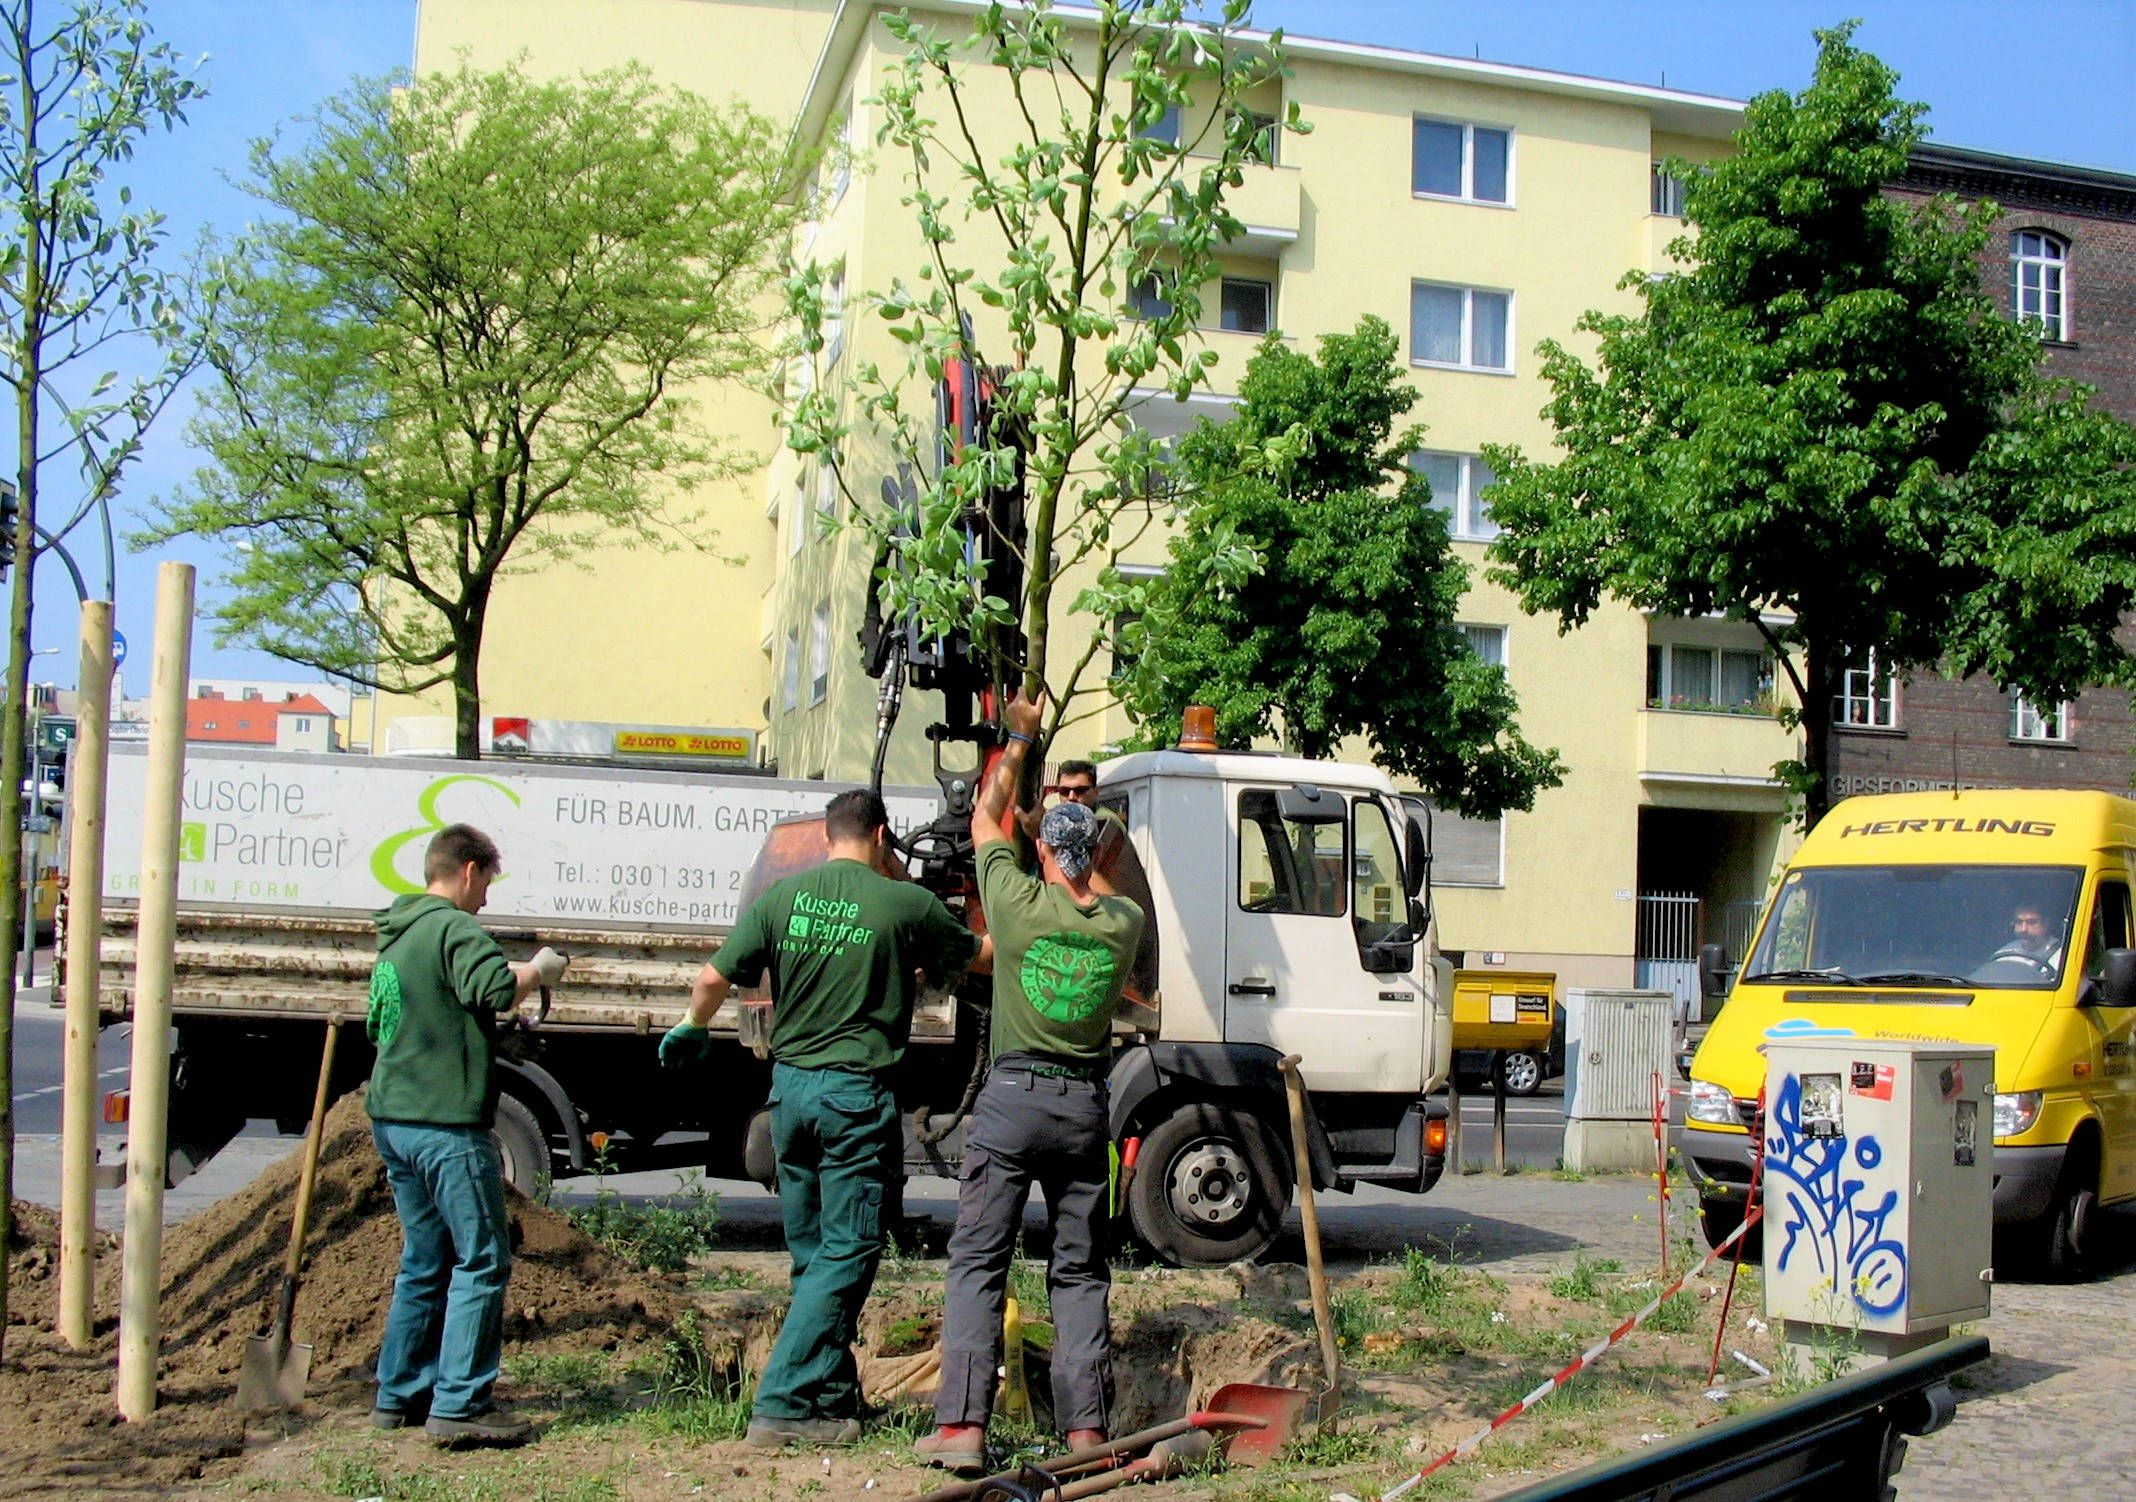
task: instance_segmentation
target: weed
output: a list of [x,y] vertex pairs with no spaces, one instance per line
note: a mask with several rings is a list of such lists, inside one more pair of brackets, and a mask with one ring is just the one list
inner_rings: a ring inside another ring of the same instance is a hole
[[560,1391],[583,1390],[607,1384],[614,1378],[610,1359],[606,1353],[565,1352],[544,1356],[511,1355],[504,1360],[504,1375],[515,1384],[555,1389]]
[[1700,1321],[1700,1303],[1691,1294],[1679,1292],[1663,1302],[1647,1322],[1646,1328],[1657,1333],[1672,1334],[1686,1334],[1698,1328]]
[[1018,1301],[1022,1318],[1026,1323],[1050,1318],[1050,1297],[1043,1264],[1022,1255],[1022,1247],[1019,1240],[1018,1254],[1011,1263],[1008,1280],[1009,1291]]
[[1356,1287],[1347,1287],[1336,1290],[1329,1301],[1330,1319],[1339,1349],[1354,1350],[1361,1348],[1366,1336],[1377,1332],[1380,1326],[1381,1305],[1370,1290]]
[[653,1430],[705,1442],[740,1438],[746,1430],[753,1397],[753,1385],[745,1377],[716,1365],[706,1348],[698,1312],[686,1311],[665,1341],[652,1375],[651,1387],[654,1404],[644,1417]]
[[319,1458],[316,1464],[324,1489],[337,1496],[354,1498],[382,1496],[386,1488],[385,1478],[370,1461],[340,1454],[329,1454]]
[[595,1159],[596,1192],[593,1204],[566,1210],[566,1216],[577,1228],[614,1253],[643,1268],[658,1271],[682,1271],[692,1258],[712,1250],[718,1217],[718,1197],[704,1186],[702,1174],[694,1170],[678,1176],[678,1193],[664,1201],[641,1205],[629,1204],[605,1183],[611,1160],[605,1145]]
[[1394,1300],[1398,1305],[1430,1314],[1440,1313],[1456,1288],[1458,1275],[1452,1267],[1436,1260],[1419,1248],[1411,1247],[1404,1251],[1400,1279],[1394,1291]]
[[1287,1462],[1308,1467],[1334,1467],[1380,1461],[1392,1456],[1394,1448],[1391,1437],[1383,1432],[1343,1430],[1331,1433],[1308,1435],[1291,1441],[1284,1449],[1282,1459]]
[[1548,1285],[1554,1297],[1590,1302],[1599,1302],[1605,1295],[1602,1277],[1621,1272],[1621,1263],[1613,1259],[1590,1259],[1583,1252],[1576,1255],[1574,1266],[1570,1273],[1553,1277]]
[[1560,1158],[1553,1169],[1549,1170],[1548,1177],[1556,1181],[1572,1183],[1585,1182],[1588,1176],[1585,1172],[1569,1165],[1564,1159]]
[[721,1266],[708,1270],[698,1281],[696,1286],[702,1290],[711,1291],[734,1290],[763,1291],[767,1286],[766,1281],[758,1274],[747,1269],[728,1266]]
[[925,1405],[908,1404],[903,1406],[884,1409],[864,1419],[863,1442],[893,1446],[901,1449],[909,1446],[935,1429],[933,1410]]

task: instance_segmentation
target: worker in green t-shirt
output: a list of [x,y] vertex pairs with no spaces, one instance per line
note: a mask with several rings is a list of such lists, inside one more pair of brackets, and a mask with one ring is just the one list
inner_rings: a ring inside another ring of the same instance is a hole
[[1135,902],[1094,890],[1090,880],[1100,827],[1093,811],[1072,799],[1045,811],[1038,832],[1039,877],[1020,870],[1009,835],[1012,796],[1045,710],[1043,697],[1030,703],[1012,699],[1003,711],[1008,740],[973,815],[980,893],[993,951],[992,1068],[973,1110],[967,1134],[957,1222],[950,1242],[936,1431],[914,1446],[918,1456],[966,1475],[985,1471],[984,1439],[1003,1353],[1003,1306],[1007,1274],[1026,1199],[1034,1181],[1044,1193],[1053,1230],[1047,1277],[1055,1335],[1050,1363],[1054,1416],[1073,1450],[1103,1441],[1110,1424],[1113,1390],[1104,1227],[1110,1173],[1107,1077],[1112,1019],[1131,971],[1145,919]]
[[883,874],[890,853],[887,811],[878,794],[856,790],[833,797],[826,813],[827,864],[776,882],[752,903],[696,982],[687,1016],[661,1040],[660,1060],[675,1068],[710,1055],[709,1022],[734,985],[755,985],[769,970],[772,999],[770,1110],[783,1220],[792,1269],[792,1301],[757,1387],[746,1441],[770,1449],[792,1442],[835,1444],[858,1440],[860,1391],[852,1342],[883,1248],[882,1206],[902,1170],[900,1114],[883,1076],[903,1058],[911,1026],[916,971],[944,983],[973,962],[981,942],[923,887]]

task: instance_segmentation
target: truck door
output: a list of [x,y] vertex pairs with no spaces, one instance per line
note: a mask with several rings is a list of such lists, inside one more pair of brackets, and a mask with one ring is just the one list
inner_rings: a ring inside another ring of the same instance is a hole
[[[2114,1200],[2136,1192],[2136,1052],[2136,1008],[2112,1008],[2094,1005],[2081,1009],[2091,1029],[2089,1062],[2093,1097],[2100,1114],[2105,1144],[2101,1178],[2101,1197]],[[2085,944],[2083,984],[2096,987],[2104,977],[2104,950],[2133,944],[2130,886],[2116,874],[2100,880],[2095,894],[2090,931]]]
[[1367,947],[1401,929],[1408,916],[1395,832],[1383,807],[1369,796],[1350,800],[1331,790],[1251,788],[1238,790],[1229,872],[1231,890],[1226,926],[1225,1040],[1258,1043],[1302,1056],[1306,1078],[1317,1092],[1415,1092],[1421,1087],[1426,1019],[1423,988],[1413,950],[1407,969],[1378,974],[1366,970]]

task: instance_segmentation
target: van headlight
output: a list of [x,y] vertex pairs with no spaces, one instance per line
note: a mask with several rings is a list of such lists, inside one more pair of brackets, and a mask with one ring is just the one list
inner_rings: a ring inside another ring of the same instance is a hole
[[1733,1098],[1728,1090],[1709,1082],[1693,1079],[1686,1113],[1687,1119],[1709,1124],[1731,1126],[1740,1125]]
[[1999,1139],[2021,1135],[2034,1125],[2040,1113],[2043,1101],[2043,1091],[2027,1091],[1995,1094],[1993,1108],[1994,1136]]

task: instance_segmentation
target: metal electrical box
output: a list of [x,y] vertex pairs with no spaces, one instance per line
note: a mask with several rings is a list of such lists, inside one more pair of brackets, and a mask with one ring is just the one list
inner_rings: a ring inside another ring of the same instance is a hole
[[1659,991],[1571,989],[1565,995],[1566,1049],[1564,1112],[1567,1121],[1621,1121],[1647,1124],[1651,1122],[1657,1072],[1665,1084],[1672,1078],[1671,1049],[1673,995]]
[[1566,1025],[1564,1110],[1566,1121],[1563,1154],[1568,1167],[1584,1171],[1655,1171],[1660,1148],[1655,1139],[1654,1114],[1657,1073],[1664,1084],[1670,1079],[1673,995],[1659,991],[1571,989],[1562,1002]]
[[[1775,1317],[1887,1337],[1920,1336],[1989,1314],[1992,1225],[1994,1049],[1986,1046],[1834,1037],[1769,1042],[1762,1194],[1765,1286],[1768,1312]],[[1887,1355],[1905,1346],[1869,1343]]]

